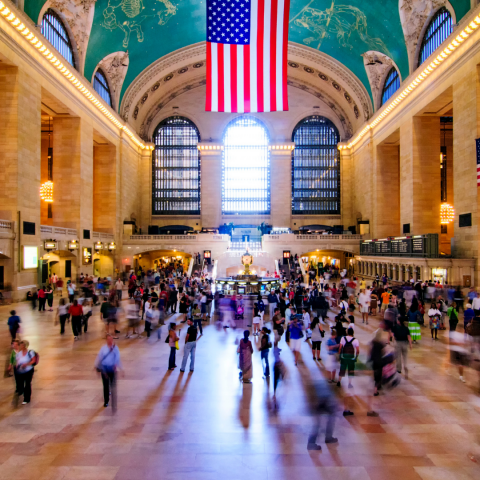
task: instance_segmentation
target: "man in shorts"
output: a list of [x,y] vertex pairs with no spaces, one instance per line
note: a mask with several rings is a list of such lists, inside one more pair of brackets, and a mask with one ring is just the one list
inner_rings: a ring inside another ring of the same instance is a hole
[[366,323],[368,326],[368,317],[370,301],[370,297],[365,291],[365,289],[361,289],[360,292],[358,299],[360,307],[360,311],[362,315],[362,323]]
[[[351,378],[354,376],[355,364],[359,356],[360,348],[359,341],[354,338],[354,330],[350,327],[347,331],[347,335],[341,339],[339,348],[340,358],[340,366],[339,379],[336,386],[341,386],[341,380],[348,371],[348,388],[354,388],[351,382]],[[347,416],[353,415],[353,413],[346,407],[342,415]]]
[[384,292],[381,296],[381,300],[382,302],[381,307],[381,311],[384,316],[385,309],[386,310],[387,309],[390,302],[391,292],[391,288],[388,288],[388,290]]

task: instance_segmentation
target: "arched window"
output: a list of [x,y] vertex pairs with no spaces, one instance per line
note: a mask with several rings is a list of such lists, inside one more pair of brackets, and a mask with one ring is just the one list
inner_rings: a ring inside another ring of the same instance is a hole
[[75,68],[76,68],[73,52],[73,48],[70,39],[63,23],[59,16],[52,10],[48,9],[44,15],[42,20],[41,31],[42,35],[51,43],[64,58],[69,63]]
[[392,67],[387,76],[384,85],[382,93],[381,105],[384,105],[390,97],[392,97],[396,91],[400,88],[400,78],[398,72],[395,67]]
[[453,31],[453,24],[450,12],[445,7],[441,7],[437,12],[431,21],[426,31],[421,45],[418,64],[420,66],[445,40]]
[[295,148],[292,154],[292,214],[340,214],[340,156],[337,147],[340,137],[338,130],[330,120],[320,116],[311,116],[304,119],[295,127],[292,138],[295,143]]
[[234,119],[227,127],[224,134],[224,144],[222,168],[222,214],[270,214],[270,153],[268,147],[269,141],[268,132],[261,122],[251,116],[245,115]]
[[95,90],[100,96],[109,106],[113,107],[112,102],[111,94],[107,79],[105,75],[99,67],[96,72],[94,77],[93,86]]
[[155,151],[153,157],[152,175],[153,179],[152,192],[152,215],[169,215],[173,214],[188,215],[200,213],[200,156],[197,147],[200,137],[197,127],[186,117],[168,117],[159,124],[154,134]]

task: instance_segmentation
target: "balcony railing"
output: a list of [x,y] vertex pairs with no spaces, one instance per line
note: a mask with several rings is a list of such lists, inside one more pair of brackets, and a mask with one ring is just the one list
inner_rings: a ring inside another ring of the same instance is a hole
[[12,231],[14,226],[14,222],[9,221],[5,220],[0,220],[0,231],[3,232],[8,232]]
[[328,242],[334,240],[358,241],[363,239],[362,235],[347,234],[337,235],[308,235],[281,234],[279,235],[265,235],[261,238],[265,241],[324,241]]
[[129,241],[156,241],[160,240],[167,241],[173,241],[188,242],[188,243],[200,240],[201,241],[229,241],[230,239],[229,235],[217,234],[200,234],[196,235],[129,235],[128,238]]

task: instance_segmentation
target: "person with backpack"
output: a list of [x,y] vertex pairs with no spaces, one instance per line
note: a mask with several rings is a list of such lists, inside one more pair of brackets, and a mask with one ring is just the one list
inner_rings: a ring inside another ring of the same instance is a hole
[[456,302],[454,301],[448,309],[447,311],[447,315],[449,319],[449,326],[450,332],[455,332],[458,324],[458,312]]
[[18,397],[23,396],[23,400],[22,405],[30,404],[32,391],[31,387],[34,371],[34,366],[38,364],[39,360],[38,354],[32,350],[28,350],[29,344],[28,340],[24,340],[19,343],[19,350],[16,356],[16,366],[15,370],[16,388],[14,403],[18,404]]
[[[341,386],[341,380],[348,371],[348,388],[352,388],[351,379],[354,376],[355,364],[358,358],[360,350],[360,345],[358,340],[354,336],[354,330],[350,327],[347,331],[347,335],[341,339],[339,349],[341,365],[340,366],[339,379],[336,386]],[[347,415],[353,414],[351,412]]]

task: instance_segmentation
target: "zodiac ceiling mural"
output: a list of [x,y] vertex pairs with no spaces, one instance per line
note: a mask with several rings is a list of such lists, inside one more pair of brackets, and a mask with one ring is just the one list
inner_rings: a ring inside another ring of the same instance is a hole
[[[87,47],[84,75],[90,79],[99,62],[113,52],[128,51],[129,66],[122,88],[121,97],[132,82],[144,69],[163,56],[186,46],[205,41],[206,15],[206,1],[199,0],[56,0],[76,6],[86,4],[94,6],[93,22]],[[371,95],[371,91],[362,56],[366,51],[377,51],[390,57],[400,69],[403,79],[409,75],[408,56],[399,9],[399,0],[291,0],[289,31],[289,40],[319,50],[341,62],[355,74]],[[37,23],[45,0],[26,0],[25,12]],[[458,22],[470,8],[470,0],[451,0]],[[406,0],[411,3],[424,2],[427,0]]]

